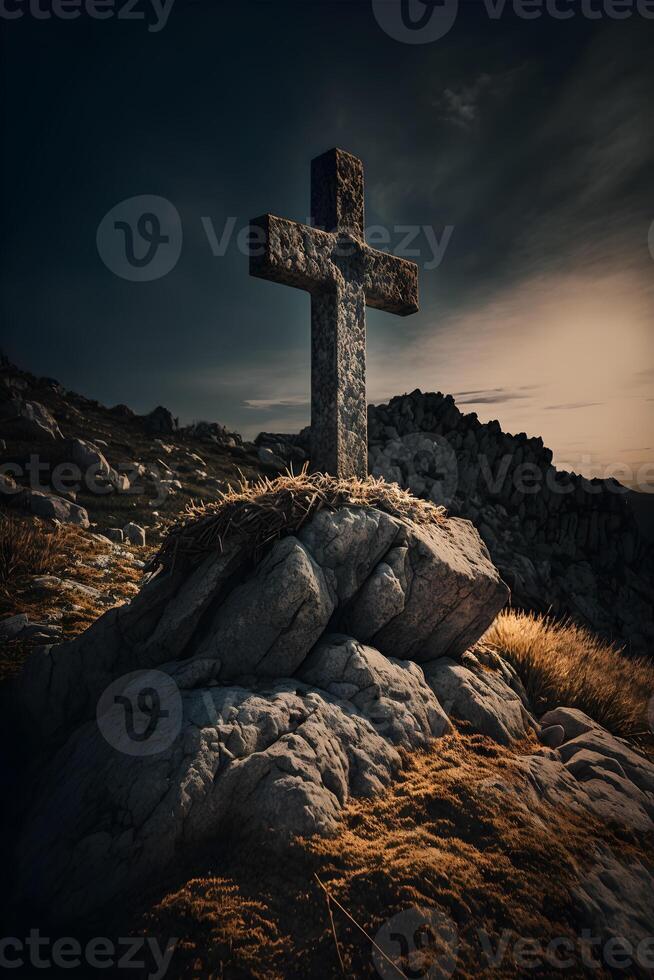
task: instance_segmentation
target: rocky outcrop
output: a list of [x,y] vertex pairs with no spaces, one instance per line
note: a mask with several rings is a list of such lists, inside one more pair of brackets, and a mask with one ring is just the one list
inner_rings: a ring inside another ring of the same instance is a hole
[[[422,527],[371,508],[344,508],[320,512],[295,535],[278,541],[255,569],[247,568],[245,551],[235,543],[210,556],[188,575],[181,571],[152,580],[129,605],[109,611],[81,637],[29,659],[24,681],[26,705],[40,729],[51,735],[93,715],[100,692],[121,672],[154,667],[179,658],[212,663],[212,680],[232,681],[244,678],[286,676],[296,671],[327,627],[339,629],[391,656],[419,661],[445,656],[458,657],[481,635],[507,601],[508,593],[472,524],[456,519]],[[379,593],[381,580],[393,599],[380,605],[385,612],[374,621],[368,613],[371,593]],[[385,573],[394,562],[399,575],[392,579]]]
[[547,732],[555,726],[564,728],[564,737],[559,747],[548,752],[519,757],[515,766],[528,777],[528,793],[520,792],[523,803],[528,804],[529,798],[546,801],[555,806],[584,811],[615,827],[645,833],[654,832],[654,763],[634,750],[627,742],[612,735],[581,711],[568,708],[560,708],[541,717],[541,738],[548,744]]
[[0,387],[0,437],[12,440],[39,441],[52,442],[62,439],[62,434],[53,416],[39,401],[25,399],[21,393],[21,388],[12,383],[14,379],[5,377]]
[[[120,704],[109,707],[105,716],[78,729],[51,762],[21,847],[22,881],[39,868],[38,896],[63,916],[76,916],[170,868],[178,857],[207,841],[266,837],[268,846],[284,848],[293,836],[333,830],[342,807],[352,795],[364,796],[381,791],[402,765],[398,747],[418,748],[449,728],[449,723],[424,680],[420,683],[409,667],[384,661],[381,675],[374,655],[362,648],[350,650],[349,692],[342,687],[340,697],[297,679],[280,679],[269,685],[185,689],[182,672],[168,697],[162,692],[160,707],[178,728],[170,744],[160,743],[158,753],[146,756],[117,751],[115,745],[124,729],[124,711]],[[158,671],[141,675],[140,686],[165,691]],[[384,690],[383,710],[364,699],[372,683]],[[341,666],[323,666],[321,680],[339,684]],[[413,704],[417,685],[421,696]]]
[[525,739],[539,728],[530,708],[526,694],[520,681],[512,668],[498,657],[492,657],[481,650],[465,654],[460,663],[446,657],[423,665],[425,676],[449,716],[464,724],[468,731],[487,735],[501,744],[507,745],[516,740]]
[[415,494],[446,505],[451,512],[474,522],[502,575],[511,588],[514,605],[573,618],[612,639],[625,642],[632,653],[649,653],[654,639],[654,564],[651,544],[643,537],[630,503],[631,494],[614,480],[591,480],[553,468],[552,455],[540,439],[504,433],[497,422],[480,423],[475,413],[462,415],[451,396],[414,392],[369,409],[369,472],[399,483]]
[[157,406],[152,412],[142,417],[142,421],[147,432],[153,435],[172,435],[178,426],[171,412],[163,406]]
[[[280,539],[254,567],[248,566],[245,550],[233,541],[198,566],[153,579],[129,605],[111,610],[75,641],[33,654],[22,679],[22,699],[31,721],[55,754],[48,760],[20,850],[23,885],[64,915],[75,916],[170,868],[176,859],[211,839],[267,837],[269,846],[285,847],[294,835],[330,831],[350,797],[378,792],[390,782],[402,763],[399,751],[424,747],[448,730],[451,723],[438,697],[440,659],[460,656],[486,629],[509,595],[472,524],[454,519],[423,527],[372,508],[345,508],[317,513],[297,534]],[[494,690],[503,712],[512,713],[516,695],[499,675]],[[370,610],[371,587],[385,613],[372,622]],[[366,642],[352,632],[357,622],[365,625]],[[424,661],[437,680],[433,685],[417,661]]]
[[[651,529],[653,508],[642,506],[646,494],[635,494],[614,480],[592,480],[554,468],[551,451],[543,445],[542,439],[504,433],[496,420],[482,425],[475,413],[462,414],[451,395],[416,391],[368,409],[369,472],[404,487],[416,495],[448,507],[450,512],[474,522],[510,589],[515,607],[567,616],[617,642],[624,643],[632,654],[650,653],[654,634],[654,554]],[[289,463],[308,455],[310,431],[305,429],[297,435],[261,434],[256,441]]]
[[[615,738],[581,712],[561,707],[537,721],[515,670],[477,640],[508,595],[473,526],[456,518],[423,527],[372,508],[343,508],[316,514],[298,533],[279,540],[253,568],[233,539],[198,565],[154,578],[130,604],[110,611],[75,641],[32,655],[22,682],[22,701],[46,751],[35,781],[36,795],[18,843],[19,899],[44,903],[60,918],[78,918],[163,876],[204,845],[259,846],[284,851],[295,837],[333,831],[348,800],[381,792],[392,783],[402,764],[403,752],[425,748],[456,726],[506,745],[533,745],[506,763],[507,779],[493,783],[517,809],[543,802],[590,815],[631,834],[654,830],[654,766],[625,742]],[[580,883],[579,904],[592,921],[605,922],[611,911],[600,870]],[[650,880],[622,867],[622,894],[640,894]],[[429,582],[430,602],[419,590]]]

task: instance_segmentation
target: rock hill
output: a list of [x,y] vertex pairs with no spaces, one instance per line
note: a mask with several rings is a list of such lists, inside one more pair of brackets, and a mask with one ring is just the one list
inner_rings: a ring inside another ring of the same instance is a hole
[[[44,789],[22,846],[26,867],[40,869],[37,891],[73,915],[115,895],[123,888],[161,873],[186,850],[231,830],[241,837],[269,832],[280,846],[294,835],[333,829],[338,812],[352,795],[368,795],[389,782],[401,763],[396,749],[423,747],[451,726],[428,678],[434,675],[436,687],[450,683],[454,662],[482,635],[509,596],[472,525],[455,519],[420,525],[373,508],[344,508],[320,511],[296,533],[281,538],[253,568],[239,536],[191,568],[173,569],[152,579],[130,603],[107,612],[85,633],[68,644],[44,649],[31,656],[21,682],[22,699],[33,731],[60,749],[46,767]],[[146,689],[167,718],[166,736],[160,730],[154,743],[126,740],[123,706],[137,702]],[[520,708],[512,722],[522,732],[526,715]]]
[[[181,427],[164,407],[140,418],[123,406],[110,409],[4,364],[0,372],[2,581],[0,635],[10,668],[2,676],[3,757],[9,764],[4,862],[17,881],[11,896],[28,924],[57,920],[95,931],[120,913],[116,936],[133,934],[132,904],[180,879],[186,886],[158,909],[162,937],[183,936],[179,977],[202,967],[229,976],[339,975],[341,947],[354,975],[371,975],[370,942],[350,920],[340,919],[335,948],[316,869],[374,936],[414,904],[448,910],[460,938],[461,970],[477,974],[483,953],[475,930],[487,930],[496,947],[507,925],[548,939],[588,928],[606,942],[626,936],[635,948],[653,934],[654,766],[636,737],[646,726],[652,669],[562,630],[557,678],[547,667],[551,648],[537,622],[503,615],[484,633],[508,598],[528,608],[553,607],[629,640],[632,650],[651,635],[650,553],[623,494],[570,477],[574,491],[533,494],[514,486],[526,462],[546,481],[565,481],[538,440],[514,437],[460,414],[449,397],[415,393],[370,411],[370,468],[397,482],[377,486],[371,499],[358,484],[323,502],[317,476],[263,486],[265,496],[305,484],[306,513],[286,527],[280,518],[255,549],[224,529],[220,537],[170,531],[194,497],[223,513],[226,486],[308,460],[303,437],[262,436],[252,445],[215,423]],[[530,667],[490,636],[500,620],[517,632],[528,622],[544,645]],[[557,695],[571,672],[583,680],[571,699]],[[241,896],[224,876],[229,861],[251,898]],[[208,949],[230,920],[231,908],[238,923],[214,952]],[[205,913],[196,946],[186,932]],[[198,865],[219,878],[197,879]],[[146,566],[157,574],[137,586]]]
[[[323,507],[279,539],[256,561],[239,534],[194,559],[165,566],[130,603],[109,611],[75,641],[33,652],[18,687],[25,723],[45,748],[37,764],[37,790],[24,816],[17,848],[20,901],[45,902],[60,920],[80,919],[139,888],[155,885],[217,839],[238,850],[258,845],[285,854],[297,838],[335,833],[344,807],[355,797],[374,796],[393,783],[403,766],[402,752],[426,749],[460,724],[503,745],[532,741],[532,750],[515,756],[515,774],[525,787],[517,795],[594,815],[633,832],[654,832],[654,765],[581,712],[562,708],[538,720],[514,669],[478,642],[509,596],[472,523],[426,510],[422,521],[362,504]],[[607,907],[600,880],[586,884],[578,906],[591,922],[601,922]],[[634,873],[617,864],[611,900],[635,887]],[[654,878],[639,865],[638,887],[654,895]],[[630,930],[638,929],[638,911],[624,899]],[[535,735],[549,748],[539,752]]]

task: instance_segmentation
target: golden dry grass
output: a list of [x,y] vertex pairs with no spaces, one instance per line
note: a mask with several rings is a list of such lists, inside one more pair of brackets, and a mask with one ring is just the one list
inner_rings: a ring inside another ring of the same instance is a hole
[[571,622],[557,622],[551,618],[533,614],[506,611],[499,615],[484,637],[483,642],[512,664],[520,675],[531,702],[538,715],[561,705],[580,709],[615,734],[626,738],[648,733],[648,705],[654,693],[654,664],[647,660],[628,657],[617,647],[601,639],[586,629]]
[[[228,846],[219,868],[215,863],[196,868],[193,877],[155,902],[141,919],[142,930],[163,940],[177,935],[181,940],[169,977],[267,977],[374,977],[372,946],[359,927],[371,938],[390,917],[412,908],[434,909],[454,922],[459,940],[456,978],[524,976],[511,954],[518,935],[546,944],[557,936],[575,941],[578,931],[571,901],[571,889],[593,860],[591,842],[602,842],[629,858],[637,842],[616,835],[591,817],[542,804],[521,805],[526,785],[514,765],[515,752],[542,752],[534,742],[508,750],[483,737],[454,735],[438,740],[432,750],[407,757],[405,769],[385,793],[371,800],[356,800],[345,811],[341,830],[333,837],[300,842],[284,859],[274,859],[266,845],[236,851]],[[483,935],[495,951],[503,935],[509,940],[506,956],[494,969],[484,960]],[[333,930],[325,897],[315,875],[358,925],[332,902]],[[565,976],[585,976],[584,968],[571,968]]]
[[0,586],[6,590],[12,582],[24,575],[54,573],[61,563],[61,559],[55,544],[54,534],[47,534],[42,524],[12,516],[1,514],[0,519]]
[[[62,627],[62,639],[69,639],[86,629],[112,604],[131,598],[137,589],[143,572],[132,564],[130,547],[126,545],[120,555],[113,555],[105,568],[95,563],[110,553],[111,547],[81,528],[70,525],[53,525],[34,517],[0,514],[0,618],[25,612],[32,622],[56,621]],[[31,649],[30,643],[14,640],[2,645],[0,652],[0,684],[13,677],[20,669]],[[99,595],[70,591],[56,586],[59,578],[98,590]],[[38,576],[54,576],[53,586],[35,588],[33,579]],[[114,596],[113,600],[106,601],[106,595]]]
[[[163,899],[145,920],[179,938],[175,956],[183,975],[211,978],[224,976],[224,964],[238,964],[239,975],[251,977],[255,980],[270,980],[275,977],[283,978],[283,967],[292,952],[291,938],[282,934],[265,901],[248,898],[231,879],[222,877],[192,878],[181,889]],[[149,924],[144,933],[151,934]]]
[[364,479],[339,479],[327,474],[308,472],[306,465],[299,474],[288,473],[274,479],[263,478],[253,482],[242,480],[239,486],[222,493],[219,500],[205,504],[190,504],[182,518],[170,531],[149,567],[154,571],[159,567],[169,568],[180,558],[189,562],[201,560],[208,552],[222,549],[227,539],[235,536],[255,558],[268,545],[283,535],[295,533],[313,514],[324,508],[335,509],[339,507],[375,507],[397,517],[423,524],[443,523],[446,511],[428,501],[420,500],[398,486],[373,477]]

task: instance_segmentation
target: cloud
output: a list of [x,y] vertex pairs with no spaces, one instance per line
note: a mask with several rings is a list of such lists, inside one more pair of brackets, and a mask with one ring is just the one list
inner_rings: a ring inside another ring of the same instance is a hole
[[[499,390],[494,393],[480,394],[474,397],[462,398],[458,398],[454,395],[458,405],[493,404],[502,404],[510,401],[526,399],[529,396],[513,392]],[[472,395],[475,393],[467,393]]]
[[[604,266],[537,275],[500,288],[494,296],[448,316],[433,316],[431,331],[421,331],[397,349],[392,336],[381,344],[371,330],[369,372],[371,401],[384,400],[398,392],[416,388],[454,392],[458,404],[477,406],[482,421],[496,415],[505,430],[543,437],[558,461],[567,460],[577,471],[588,472],[591,459],[596,466],[621,460],[624,446],[639,440],[644,447],[654,424],[651,405],[641,397],[634,397],[634,373],[654,359],[654,340],[651,329],[654,307],[649,270],[618,270],[608,261]],[[477,387],[480,376],[488,382],[484,388]]]
[[261,410],[269,410],[283,408],[307,408],[310,404],[310,400],[303,396],[291,396],[287,397],[260,399],[248,399],[244,400],[244,405],[250,409]]
[[440,119],[453,124],[465,130],[472,129],[479,122],[484,100],[499,99],[507,95],[517,75],[523,70],[519,68],[497,74],[481,73],[471,83],[445,88],[435,103]]
[[570,402],[561,404],[549,405],[543,406],[543,409],[548,411],[553,410],[572,410],[593,407],[603,404],[603,402],[592,401],[590,402]]

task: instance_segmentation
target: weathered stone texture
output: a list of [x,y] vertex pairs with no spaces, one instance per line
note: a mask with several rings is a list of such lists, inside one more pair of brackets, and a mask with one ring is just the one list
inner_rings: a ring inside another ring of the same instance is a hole
[[[213,676],[225,682],[246,676],[287,676],[295,672],[330,623],[364,642],[370,642],[386,655],[419,662],[442,656],[456,657],[480,637],[509,596],[472,524],[456,520],[432,527],[419,527],[372,508],[340,508],[336,512],[320,511],[299,532],[278,542],[254,570],[245,569],[243,549],[228,542],[223,552],[210,556],[188,576],[176,573],[152,580],[128,605],[109,611],[81,636],[68,643],[35,653],[28,663],[22,686],[26,708],[36,726],[50,737],[92,717],[101,692],[119,674],[183,659],[214,660]],[[377,607],[374,600],[379,565],[396,566],[399,578],[393,586],[391,610],[384,599]],[[380,611],[387,610],[388,618],[381,620]]]
[[370,248],[364,241],[364,208],[363,167],[360,160],[336,148],[313,160],[311,201],[313,228],[268,214],[252,220],[253,246],[250,261],[251,275],[309,291],[312,295],[311,456],[313,467],[343,477],[367,475],[367,432],[365,382],[365,305],[403,316],[418,310],[418,272],[416,264]]
[[[210,557],[194,570],[151,581],[129,605],[111,611],[75,641],[32,657],[21,691],[35,730],[55,736],[43,740],[45,758],[35,784],[35,800],[17,844],[18,898],[45,903],[60,917],[80,917],[165,875],[199,847],[216,843],[284,849],[295,836],[332,832],[348,800],[384,791],[402,765],[401,751],[426,748],[455,724],[504,744],[523,741],[541,731],[515,671],[480,643],[463,652],[484,630],[508,594],[471,523],[453,519],[436,528],[421,528],[373,509],[344,508],[317,513],[297,535],[281,539],[253,569],[244,564],[238,547]],[[558,749],[546,748],[515,760],[515,776],[499,789],[519,808],[541,803],[585,811],[633,832],[654,830],[654,766],[580,712],[562,708],[543,717],[544,739],[556,728]],[[160,687],[164,722],[152,750],[127,738],[124,707],[139,692]],[[591,881],[584,900],[593,914],[602,915],[602,898]]]

